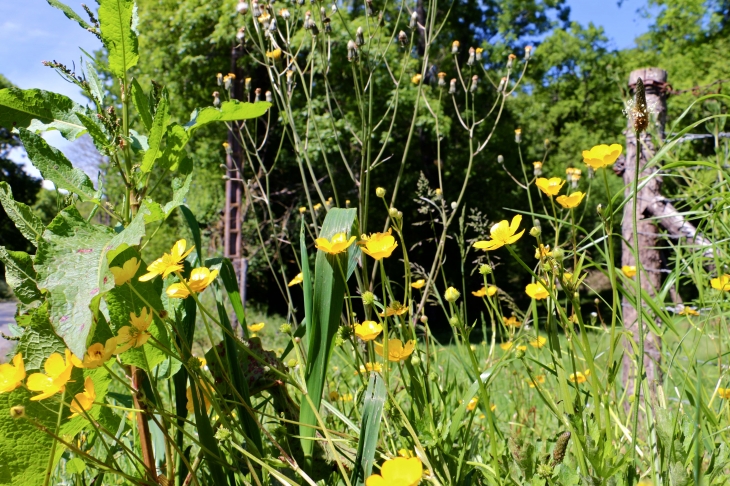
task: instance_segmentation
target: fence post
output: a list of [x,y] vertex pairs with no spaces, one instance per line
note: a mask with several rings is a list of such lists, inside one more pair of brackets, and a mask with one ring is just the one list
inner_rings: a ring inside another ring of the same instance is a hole
[[[645,167],[655,152],[654,137],[659,137],[659,141],[663,141],[666,116],[666,93],[664,89],[668,76],[666,71],[658,68],[651,67],[631,71],[629,78],[629,88],[633,91],[639,78],[643,80],[646,90],[647,104],[650,108],[652,125],[641,136],[642,149],[639,161],[639,189],[637,201],[637,217],[638,253],[642,271],[641,277],[642,289],[653,298],[661,286],[661,272],[662,264],[657,242],[659,235],[659,230],[652,220],[649,207],[660,195],[662,180],[656,175],[643,185],[647,178],[659,171],[659,166]],[[625,329],[629,332],[625,342],[626,352],[623,359],[623,373],[629,396],[633,395],[637,370],[633,349],[638,348],[637,308],[624,297],[622,301],[623,320]],[[660,361],[661,357],[660,343],[644,319],[642,332],[644,332],[644,373],[651,390],[661,377]],[[626,134],[625,169],[623,173],[625,188],[625,197],[628,201],[632,196],[633,181],[636,171],[636,136],[630,119]],[[622,234],[624,241],[622,245],[622,266],[626,265],[639,267],[632,254],[633,240],[633,208],[630,200],[624,207]]]

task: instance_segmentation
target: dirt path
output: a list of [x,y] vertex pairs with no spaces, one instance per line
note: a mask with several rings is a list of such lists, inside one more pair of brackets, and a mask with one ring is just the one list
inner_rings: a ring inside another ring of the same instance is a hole
[[[12,302],[0,302],[0,333],[9,334],[9,329],[8,325],[14,321],[14,317],[16,310],[16,303]],[[13,348],[14,344],[13,342],[0,338],[0,363],[6,362],[6,354]]]

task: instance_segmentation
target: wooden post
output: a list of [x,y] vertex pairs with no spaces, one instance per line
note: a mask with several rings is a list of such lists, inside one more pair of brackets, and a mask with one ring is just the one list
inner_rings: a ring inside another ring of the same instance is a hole
[[[657,165],[647,169],[646,165],[655,152],[654,135],[663,140],[666,117],[666,95],[663,89],[667,81],[667,72],[658,68],[645,68],[632,71],[629,78],[629,87],[633,91],[639,78],[643,80],[646,90],[647,105],[651,113],[650,125],[646,132],[640,134],[642,148],[639,161],[639,191],[637,201],[637,215],[638,254],[642,270],[641,279],[642,289],[652,297],[656,295],[662,281],[660,253],[657,244],[659,233],[657,226],[649,219],[652,215],[649,206],[659,197],[662,181],[660,177],[654,176],[646,183],[646,178],[654,174],[660,169]],[[624,328],[629,332],[633,342],[625,342],[626,351],[623,361],[623,371],[629,396],[633,395],[635,381],[637,376],[633,348],[638,346],[639,341],[637,319],[637,309],[624,297],[622,304]],[[661,355],[659,342],[644,319],[642,324],[644,335],[644,373],[651,389],[661,378],[660,359]],[[623,176],[625,187],[625,199],[630,200],[632,196],[633,181],[636,173],[636,160],[637,146],[635,134],[630,118],[626,133],[626,146],[625,169]],[[624,241],[622,245],[622,266],[626,265],[639,267],[632,252],[633,242],[633,204],[629,200],[624,207],[622,230]]]
[[[245,306],[247,261],[243,258],[242,225],[244,216],[243,193],[243,164],[242,149],[237,132],[240,125],[236,122],[232,122],[232,129],[228,134],[229,151],[226,158],[227,174],[230,178],[226,180],[226,196],[224,220],[224,256],[230,259],[238,278],[240,294]],[[237,66],[237,59],[243,55],[243,48],[239,45],[234,45],[231,54],[231,73],[235,74],[231,90],[231,98],[243,101],[244,95],[244,82],[242,70]],[[239,334],[239,324],[235,315],[231,319],[234,332]]]

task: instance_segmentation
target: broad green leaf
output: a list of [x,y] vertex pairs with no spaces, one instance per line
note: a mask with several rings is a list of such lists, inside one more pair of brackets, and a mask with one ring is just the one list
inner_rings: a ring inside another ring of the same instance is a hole
[[104,86],[101,81],[96,70],[92,64],[88,60],[86,63],[86,76],[90,91],[96,102],[98,106],[102,106],[104,95]]
[[50,324],[47,304],[44,304],[32,312],[29,325],[25,328],[16,349],[17,353],[22,353],[27,374],[38,371],[42,371],[42,365],[46,358],[55,352],[63,354],[66,347],[62,340],[55,334]]
[[174,178],[171,183],[173,191],[173,199],[166,204],[163,209],[167,218],[177,207],[183,204],[189,191],[192,180],[192,173],[183,178],[181,177]]
[[37,133],[54,129],[59,130],[63,137],[69,140],[74,140],[86,131],[76,113],[84,113],[85,109],[67,97],[63,95],[36,89],[23,90],[15,88],[0,89],[0,125],[9,129],[16,128],[25,128]]
[[83,459],[75,457],[71,459],[66,463],[66,472],[70,474],[76,474],[83,473],[86,469],[86,465]]
[[84,219],[74,206],[60,212],[47,228],[35,258],[35,266],[38,276],[38,287],[48,291],[51,323],[56,332],[78,357],[83,357],[87,346],[87,338],[95,324],[90,306],[93,300],[114,287],[114,280],[107,262],[107,253],[125,244],[131,246],[138,245],[145,231],[144,218],[146,211],[139,211],[128,227],[118,233],[105,226],[91,224]]
[[374,459],[379,437],[380,425],[386,394],[386,390],[384,382],[377,373],[371,373],[364,400],[357,456],[355,463],[355,468],[352,474],[351,483],[358,486],[365,485],[365,479],[371,475]]
[[41,137],[27,130],[20,128],[20,137],[29,158],[45,179],[49,180],[55,184],[58,189],[63,189],[78,195],[83,201],[94,201],[98,199],[97,194],[89,177],[81,170],[74,168],[62,152],[52,147]]
[[97,149],[102,154],[109,155],[108,145],[109,147],[109,140],[106,134],[98,122],[93,119],[82,114],[78,114],[79,119],[86,128],[88,133]]
[[[113,288],[105,295],[112,333],[116,335],[121,327],[130,325],[130,314],[140,315],[143,308],[147,308],[149,313],[154,310],[160,312],[163,308],[160,296],[162,292],[162,280],[157,278],[147,282],[140,282],[138,278],[146,273],[146,264],[142,261],[136,274],[127,284]],[[129,349],[120,356],[123,363],[129,365],[134,365],[149,371],[166,359],[166,355],[152,344],[156,341],[169,350],[170,346],[166,330],[160,319],[155,316],[149,330],[154,339],[150,339],[143,347]],[[129,258],[134,257],[141,261],[141,258],[136,248],[130,248],[115,256],[110,262],[110,266],[122,266]]]
[[159,165],[161,169],[177,170],[180,163],[186,156],[185,148],[189,140],[189,136],[184,127],[175,123],[168,125],[165,150],[161,157]]
[[166,89],[163,89],[162,95],[158,103],[153,122],[149,132],[148,144],[149,148],[145,153],[140,167],[141,173],[147,173],[151,171],[156,159],[162,155],[161,147],[163,135],[165,134],[169,120],[169,104]]
[[256,118],[263,115],[270,108],[271,103],[265,102],[249,103],[236,100],[222,102],[221,108],[207,107],[193,114],[191,121],[186,125],[187,131],[192,131],[212,122],[221,122],[242,120]]
[[132,80],[131,93],[133,102],[146,130],[150,130],[153,122],[153,118],[150,110],[149,99],[136,79],[136,78]]
[[[331,354],[335,335],[339,326],[344,302],[346,282],[344,278],[351,260],[356,258],[360,250],[353,244],[344,252],[332,255],[318,250],[315,266],[315,282],[311,317],[307,319],[308,353],[308,360],[305,375],[308,394],[315,408],[319,408],[326,378],[328,364]],[[319,236],[330,240],[335,234],[343,232],[350,236],[356,219],[356,210],[335,208],[327,213]],[[318,425],[314,412],[306,399],[301,402],[300,431],[302,445],[305,455],[311,456],[313,448],[314,426]]]
[[65,4],[57,0],[47,0],[48,4],[62,11],[66,16],[68,18],[77,22],[83,29],[87,30],[92,27],[79,16],[75,11]]
[[11,188],[7,182],[3,181],[0,184],[0,202],[9,218],[12,220],[16,227],[26,239],[35,245],[41,237],[44,230],[44,225],[28,206],[21,202],[14,201]]
[[126,71],[137,64],[139,58],[138,49],[138,39],[132,28],[133,13],[135,8],[134,0],[99,0],[98,17],[100,25],[102,40],[108,52],[108,65],[113,75],[118,78],[124,78]]
[[41,299],[41,295],[38,289],[36,272],[33,266],[33,261],[31,256],[24,252],[16,251],[10,251],[0,245],[0,261],[5,265],[5,275],[7,282],[20,302],[28,304]]

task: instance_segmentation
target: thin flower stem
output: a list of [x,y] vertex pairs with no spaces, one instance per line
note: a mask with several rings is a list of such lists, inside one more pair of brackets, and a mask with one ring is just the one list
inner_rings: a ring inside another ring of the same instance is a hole
[[61,424],[64,406],[65,396],[66,391],[64,386],[61,396],[60,404],[58,412],[56,427],[53,440],[49,458],[46,470],[43,486],[48,486],[52,474],[55,455],[56,446],[58,442],[56,438],[58,436]]

